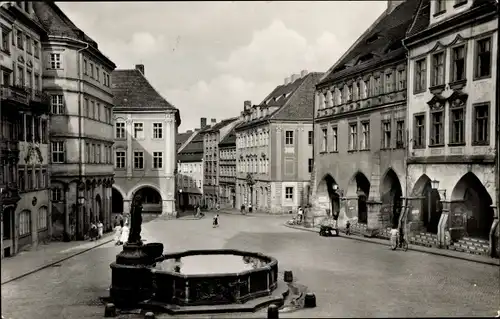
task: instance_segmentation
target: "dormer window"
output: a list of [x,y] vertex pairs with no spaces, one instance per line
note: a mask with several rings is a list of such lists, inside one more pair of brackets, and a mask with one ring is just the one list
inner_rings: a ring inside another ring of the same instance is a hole
[[372,59],[374,58],[372,57],[374,57],[372,53],[367,53],[369,54],[366,54],[360,57],[358,61],[358,64],[361,64]]
[[371,36],[366,40],[367,45],[368,44],[370,44],[374,42],[379,39],[379,35],[377,34],[375,34]]

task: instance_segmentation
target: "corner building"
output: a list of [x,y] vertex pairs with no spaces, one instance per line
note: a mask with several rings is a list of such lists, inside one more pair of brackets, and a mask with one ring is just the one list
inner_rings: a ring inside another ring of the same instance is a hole
[[493,255],[499,240],[493,240],[498,223],[498,205],[496,198],[495,156],[498,156],[498,147],[495,143],[495,118],[498,111],[494,93],[498,88],[497,70],[498,34],[497,2],[490,0],[463,0],[459,1],[424,1],[413,26],[404,42],[409,50],[408,117],[410,142],[408,156],[408,192],[413,212],[408,216],[412,232],[428,233],[431,243],[441,246],[459,246],[467,251]]
[[250,101],[245,101],[243,110],[240,117],[241,123],[235,127],[236,139],[236,207],[252,205],[254,211],[260,211],[276,213],[295,211],[301,206],[305,206],[308,202],[310,179],[313,166],[312,153],[313,133],[312,128],[315,85],[323,74],[315,72],[309,73],[305,69],[299,74],[295,74],[285,79],[285,83],[276,87],[259,105],[252,105]]
[[52,195],[52,228],[54,237],[66,240],[83,239],[88,232],[91,221],[103,221],[105,231],[111,230],[111,202],[113,178],[114,174],[111,155],[113,142],[112,110],[113,104],[113,96],[111,90],[110,74],[115,68],[115,64],[100,51],[97,44],[75,25],[71,21],[54,2],[32,2],[34,13],[48,34],[42,38],[43,89],[51,98],[50,133],[50,179]]
[[315,124],[315,164],[314,185],[312,201],[315,219],[321,219],[329,212],[339,213],[339,224],[343,225],[347,219],[351,221],[353,231],[363,233],[376,230],[386,234],[391,225],[398,224],[402,205],[401,197],[405,195],[405,155],[406,139],[407,67],[406,50],[401,43],[420,6],[420,0],[388,1],[387,10],[364,32],[347,52],[330,69],[316,87]]

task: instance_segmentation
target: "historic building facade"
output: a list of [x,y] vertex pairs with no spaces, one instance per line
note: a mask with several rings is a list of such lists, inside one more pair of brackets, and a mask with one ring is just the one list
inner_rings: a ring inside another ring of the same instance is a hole
[[219,144],[219,160],[220,164],[219,173],[220,199],[220,206],[224,208],[236,208],[236,136],[233,128]]
[[180,123],[179,111],[161,96],[153,87],[146,78],[144,65],[136,65],[135,69],[127,70],[114,70],[112,76],[113,80],[112,91],[114,98],[113,118],[114,126],[114,145],[113,149],[115,173],[115,183],[113,187],[113,212],[129,214],[131,202],[135,194],[141,194],[143,199],[143,212],[150,212],[159,213],[169,216],[176,216],[176,194],[175,175],[177,158],[176,141],[177,130]]
[[1,77],[0,126],[0,210],[2,219],[1,236],[2,243],[1,252],[2,258],[14,255],[21,250],[29,246],[34,247],[41,241],[50,240],[51,232],[50,216],[49,167],[50,158],[48,150],[49,136],[49,99],[42,91],[42,73],[44,66],[41,51],[41,37],[45,35],[45,31],[35,18],[31,2],[14,2],[3,4],[0,8],[1,45],[0,56]]
[[408,125],[410,141],[408,156],[408,177],[407,188],[413,211],[408,217],[412,231],[433,233],[438,246],[448,246],[451,242],[461,241],[480,243],[474,250],[481,253],[491,253],[495,250],[493,236],[498,223],[498,205],[496,198],[495,158],[498,154],[498,147],[495,143],[495,118],[498,112],[495,94],[498,89],[497,76],[498,26],[496,1],[461,0],[457,1],[428,1],[423,6],[408,37],[404,42],[409,51],[408,104]]
[[215,119],[211,119],[211,127],[206,129],[202,132],[204,143],[204,177],[203,194],[207,208],[211,209],[221,205],[221,188],[219,183],[220,179],[220,159],[219,144],[238,123],[238,118],[230,118],[217,123]]
[[348,218],[356,231],[362,232],[374,230],[384,231],[390,226],[398,224],[402,205],[401,197],[405,195],[406,99],[407,68],[406,51],[401,42],[410,26],[419,7],[420,1],[388,1],[388,8],[360,37],[355,43],[326,74],[317,86],[316,98],[315,137],[315,167],[313,196],[312,200],[314,215],[323,216],[333,213],[338,214],[342,226]]
[[312,128],[314,97],[315,86],[322,74],[318,73],[309,73],[304,70],[299,74],[295,74],[285,79],[285,83],[277,87],[258,105],[252,105],[250,101],[245,101],[243,110],[240,117],[241,123],[235,127],[236,141],[236,159],[237,163],[236,194],[236,207],[243,205],[247,207],[251,204],[254,210],[274,213],[287,212],[307,204],[312,166],[312,145],[313,141]]
[[[190,135],[186,140],[184,146],[178,150],[177,175],[177,181],[178,205],[181,210],[186,210],[195,206],[198,205],[202,206],[204,177],[203,152],[204,152],[203,129],[202,130],[188,131]],[[207,128],[202,125],[201,128]]]

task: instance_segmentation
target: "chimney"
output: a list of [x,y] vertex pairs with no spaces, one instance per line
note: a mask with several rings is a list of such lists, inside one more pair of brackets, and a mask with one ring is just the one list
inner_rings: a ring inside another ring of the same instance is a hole
[[394,9],[405,1],[406,0],[388,0],[387,3],[387,14],[391,13]]
[[302,79],[304,77],[308,74],[308,71],[306,70],[302,70],[300,75]]
[[244,110],[250,109],[251,107],[251,102],[250,100],[246,100],[245,102],[244,100]]
[[211,124],[215,124],[217,122],[215,118],[212,118],[211,120]]
[[293,74],[291,77],[291,83],[295,82],[296,80],[300,78],[300,75],[298,74]]
[[287,76],[284,80],[284,85],[288,85],[290,82],[290,78],[288,77]]
[[200,118],[200,128],[203,129],[207,126],[207,119],[203,117],[204,118]]
[[137,64],[136,66],[135,64],[135,69],[139,71],[144,75],[145,75],[145,69],[143,64]]

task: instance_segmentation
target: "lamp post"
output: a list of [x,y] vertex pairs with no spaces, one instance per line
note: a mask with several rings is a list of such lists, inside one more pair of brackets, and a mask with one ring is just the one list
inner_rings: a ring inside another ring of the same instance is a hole
[[84,219],[85,201],[84,191],[81,186],[78,191],[77,206],[77,214],[76,223],[77,237],[78,239],[83,240],[85,233],[84,235],[83,229],[83,225],[80,225],[80,219]]
[[179,189],[179,207],[182,212],[183,210],[183,205],[181,205],[182,199],[183,189]]
[[[446,224],[450,211],[449,203],[446,200],[446,189],[439,189],[439,181],[435,179],[431,181],[431,185],[433,189],[437,190],[440,196],[441,214],[440,221],[439,219],[437,227],[438,243],[440,248],[446,246],[446,231],[447,229]],[[442,218],[444,214],[444,219]]]

